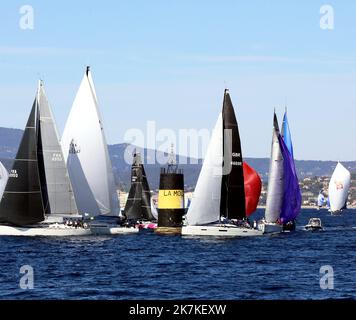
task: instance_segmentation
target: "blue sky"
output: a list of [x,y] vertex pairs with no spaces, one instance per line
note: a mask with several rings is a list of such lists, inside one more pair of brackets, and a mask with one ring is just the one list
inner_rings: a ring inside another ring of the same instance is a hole
[[[132,127],[146,131],[147,120],[155,120],[157,129],[212,128],[220,111],[224,87],[229,86],[239,124],[244,156],[269,157],[272,131],[272,115],[275,107],[281,118],[287,101],[296,159],[345,160],[356,160],[355,134],[356,100],[356,1],[323,1],[313,0],[291,1],[236,1],[183,0],[169,1],[38,1],[28,1],[3,1],[0,5],[0,126],[23,128],[34,97],[38,78],[44,79],[47,93],[61,133],[86,65],[91,64],[107,136],[109,143],[123,142],[125,132]],[[335,30],[320,29],[320,7],[326,3],[333,6],[335,17]],[[19,8],[26,3],[34,8],[34,30],[22,30],[19,26],[20,15]]]

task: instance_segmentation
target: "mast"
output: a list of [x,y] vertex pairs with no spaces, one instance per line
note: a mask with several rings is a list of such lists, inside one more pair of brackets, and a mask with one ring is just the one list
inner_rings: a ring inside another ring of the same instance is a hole
[[245,193],[244,187],[243,164],[240,136],[237,122],[234,110],[228,89],[225,88],[222,114],[223,122],[223,153],[224,157],[223,162],[223,173],[221,187],[220,215],[230,219],[242,219],[246,218]]
[[34,224],[45,220],[45,211],[43,198],[47,198],[46,191],[40,187],[44,184],[41,180],[42,173],[40,173],[40,165],[43,161],[41,150],[41,144],[39,136],[39,114],[37,96],[36,95],[17,154],[15,158],[13,166],[8,179],[0,206],[0,222],[22,226]]

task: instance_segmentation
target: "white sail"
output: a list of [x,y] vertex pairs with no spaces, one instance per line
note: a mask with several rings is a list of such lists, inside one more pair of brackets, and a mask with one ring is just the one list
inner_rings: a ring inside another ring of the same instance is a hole
[[279,219],[281,214],[283,198],[284,176],[283,159],[278,138],[279,131],[277,119],[275,114],[274,119],[274,124],[272,141],[270,166],[269,170],[268,183],[267,197],[266,201],[265,218],[267,222],[275,223]]
[[157,221],[158,218],[158,212],[156,207],[154,203],[153,197],[151,195],[151,201],[150,199],[151,205],[151,212],[153,216]]
[[0,163],[0,201],[1,199],[6,186],[8,178],[8,172],[1,162]]
[[351,179],[351,175],[349,171],[340,163],[338,163],[334,171],[329,184],[329,192],[330,210],[333,212],[341,210],[345,205],[347,200]]
[[108,151],[101,118],[99,111],[95,90],[89,69],[87,69],[76,96],[64,130],[61,142],[64,156],[66,160],[75,195],[79,213],[88,213],[92,215],[119,215],[119,202],[116,190],[113,173]]
[[57,214],[76,214],[78,213],[73,191],[66,165],[64,160],[57,130],[52,111],[46,96],[42,82],[40,81],[38,89],[38,94],[37,98],[40,118],[40,129],[43,158],[44,167],[46,179],[48,198],[48,203],[45,204],[46,213]]
[[203,225],[218,221],[220,218],[221,184],[222,180],[223,148],[223,129],[222,114],[220,113],[217,122],[213,131],[206,155],[197,183],[187,215],[187,225]]

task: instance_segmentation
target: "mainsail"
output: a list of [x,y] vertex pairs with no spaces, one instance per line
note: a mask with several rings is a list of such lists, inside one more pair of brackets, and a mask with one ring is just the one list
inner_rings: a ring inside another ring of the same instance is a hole
[[47,190],[42,188],[46,181],[40,180],[44,176],[39,172],[43,166],[43,161],[40,138],[39,115],[37,96],[32,107],[22,139],[10,173],[0,205],[0,221],[4,223],[8,223],[21,226],[33,224],[43,221],[45,218],[45,213],[43,199],[48,199]]
[[351,175],[349,171],[339,162],[338,163],[334,171],[329,184],[329,193],[330,209],[332,212],[339,211],[343,209],[347,201],[348,193],[351,181]]
[[301,207],[302,198],[297,175],[295,168],[294,161],[290,152],[281,135],[279,135],[278,138],[280,146],[283,159],[284,169],[284,187],[282,208],[281,212],[280,219],[282,223],[287,223],[294,220],[298,215],[300,211]]
[[0,163],[0,201],[5,189],[6,184],[8,179],[8,172],[1,162]]
[[126,204],[124,210],[124,214],[128,220],[153,220],[155,219],[151,211],[151,196],[149,187],[144,167],[142,163],[140,154],[135,152],[133,156],[133,162],[131,170],[131,186]]
[[245,196],[243,169],[243,163],[238,128],[234,111],[228,90],[225,90],[224,96],[223,109],[219,115],[211,137],[204,161],[187,215],[187,223],[190,225],[202,225],[220,221],[221,216],[231,219],[241,219],[246,217]]
[[187,223],[190,225],[202,225],[219,221],[220,217],[221,186],[222,176],[223,141],[222,134],[223,136],[222,114],[220,113],[217,121],[212,133],[203,164],[195,189],[191,203],[187,213]]
[[39,82],[38,97],[37,95],[40,123],[40,134],[42,149],[42,153],[44,170],[40,172],[45,175],[46,186],[48,198],[45,204],[45,212],[48,214],[58,214],[62,215],[73,214],[78,214],[77,209],[72,188],[63,155],[53,115],[50,106],[46,97],[42,82]]
[[106,141],[101,117],[99,111],[97,98],[89,66],[85,73],[75,99],[64,130],[61,142],[65,159],[67,163],[69,173],[73,186],[76,201],[79,213],[88,213],[92,215],[119,215],[119,202],[116,190],[113,172]]
[[225,90],[222,115],[223,119],[223,156],[223,174],[221,186],[221,215],[230,219],[242,219],[246,217],[245,198],[243,164],[240,138],[238,126],[230,95],[227,89]]
[[268,187],[266,204],[265,217],[266,221],[272,223],[276,222],[280,218],[282,207],[284,188],[284,171],[283,158],[279,141],[278,136],[280,135],[279,130],[278,122],[276,114],[274,112],[274,121],[271,152],[270,169],[269,167]]
[[249,216],[254,212],[256,211],[261,193],[262,185],[261,179],[257,172],[245,162],[243,162],[244,182],[245,191],[246,211],[246,215]]

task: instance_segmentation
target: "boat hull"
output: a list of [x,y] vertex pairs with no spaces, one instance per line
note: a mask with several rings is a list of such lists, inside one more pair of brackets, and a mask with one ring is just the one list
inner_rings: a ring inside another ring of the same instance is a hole
[[83,236],[87,236],[92,234],[90,228],[78,228],[66,226],[61,226],[53,225],[55,226],[35,227],[22,227],[4,226],[0,226],[0,236],[35,236],[56,237],[62,237]]
[[134,234],[139,232],[139,229],[137,228],[132,227],[108,226],[103,226],[97,225],[99,226],[91,226],[90,230],[93,235],[113,235],[130,234]]
[[268,234],[281,233],[283,230],[283,226],[279,224],[275,223],[261,222],[258,225],[258,230],[262,232],[264,234]]
[[233,237],[237,237],[258,236],[262,236],[263,232],[259,230],[250,228],[246,228],[242,227],[217,225],[218,226],[183,226],[181,234],[184,236],[210,236]]
[[307,226],[309,225],[305,226],[305,230],[308,231],[323,231],[323,228],[321,226],[315,227],[317,226]]

